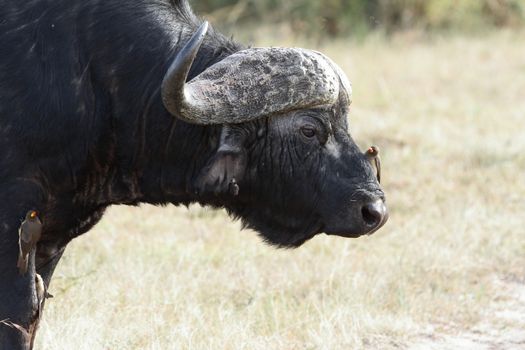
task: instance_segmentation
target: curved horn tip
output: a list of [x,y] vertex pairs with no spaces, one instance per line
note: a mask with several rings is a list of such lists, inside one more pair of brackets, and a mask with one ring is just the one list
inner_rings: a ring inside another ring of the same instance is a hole
[[209,22],[208,21],[204,21],[199,27],[195,34],[194,35],[199,37],[201,40],[206,34],[209,26]]
[[183,51],[190,51],[190,56],[194,56],[200,47],[204,38],[206,36],[209,25],[208,21],[204,21],[199,27],[193,34],[190,39],[184,46],[182,50]]
[[[174,69],[179,58],[183,61],[189,61],[190,66],[194,59],[206,35],[208,28],[208,22],[204,21],[197,30],[191,37],[187,43],[185,44],[175,60],[174,64],[172,65]],[[188,71],[190,67],[187,67]]]
[[206,35],[209,25],[207,21],[204,21],[197,30],[192,35],[188,42],[184,45],[175,58],[164,77],[161,86],[161,97],[166,108],[172,115],[179,115],[181,105],[185,103],[184,92],[184,86],[192,64],[197,54]]

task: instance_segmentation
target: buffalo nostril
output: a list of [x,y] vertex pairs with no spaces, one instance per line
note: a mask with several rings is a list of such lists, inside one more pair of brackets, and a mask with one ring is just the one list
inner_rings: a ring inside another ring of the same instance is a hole
[[375,227],[381,224],[384,220],[387,214],[386,206],[382,200],[379,199],[375,201],[368,203],[362,207],[361,211],[363,219],[367,226],[371,227]]

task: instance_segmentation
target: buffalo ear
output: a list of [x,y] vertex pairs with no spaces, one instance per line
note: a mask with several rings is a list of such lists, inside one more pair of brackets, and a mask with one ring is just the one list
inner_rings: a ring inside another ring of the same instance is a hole
[[243,145],[244,141],[242,134],[238,132],[230,126],[223,126],[219,146],[216,152],[201,171],[195,183],[195,188],[198,194],[202,195],[211,194],[217,195],[222,194],[238,195],[240,189],[238,183],[244,175],[246,164],[246,152]]

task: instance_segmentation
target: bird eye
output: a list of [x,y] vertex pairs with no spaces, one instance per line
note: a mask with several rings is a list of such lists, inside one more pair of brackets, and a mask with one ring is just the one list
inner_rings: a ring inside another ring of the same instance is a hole
[[310,126],[303,126],[301,129],[302,134],[306,137],[309,138],[310,138],[314,137],[316,133],[314,128]]

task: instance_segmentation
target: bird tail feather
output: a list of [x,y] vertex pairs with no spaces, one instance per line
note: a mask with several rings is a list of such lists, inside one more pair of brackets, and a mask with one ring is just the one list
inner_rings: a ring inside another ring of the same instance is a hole
[[28,256],[19,255],[17,266],[21,275],[25,275],[26,271],[27,273],[28,265]]

